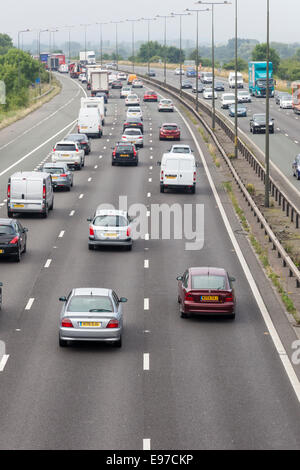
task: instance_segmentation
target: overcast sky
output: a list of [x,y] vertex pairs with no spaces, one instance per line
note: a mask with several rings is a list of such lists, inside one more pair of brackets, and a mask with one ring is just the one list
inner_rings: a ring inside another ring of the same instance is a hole
[[[73,25],[71,40],[84,42],[84,28],[79,25],[83,23],[92,24],[88,28],[87,40],[97,40],[99,26],[95,26],[95,22],[105,22],[156,16],[157,14],[166,15],[172,12],[179,13],[183,12],[184,8],[204,8],[200,5],[196,5],[194,1],[170,0],[127,0],[52,0],[48,2],[41,0],[17,0],[7,2],[2,6],[0,19],[1,31],[9,33],[17,40],[17,31],[28,28],[32,29],[53,27],[61,28],[67,25]],[[300,42],[299,26],[300,8],[300,0],[270,0],[271,16],[271,40],[283,42]],[[239,37],[257,39],[265,42],[266,34],[266,0],[238,0],[239,16]],[[220,5],[215,8],[216,43],[223,43],[234,36],[234,5]],[[209,43],[211,35],[210,11],[199,14],[200,38],[201,43]],[[183,18],[183,39],[194,39],[196,26],[195,21],[195,16]],[[163,39],[163,32],[164,20],[160,19],[152,23],[151,34],[151,39]],[[175,39],[179,37],[179,18],[168,20],[168,39]],[[131,41],[131,26],[128,22],[118,26],[120,40]],[[147,38],[147,30],[145,22],[136,23],[136,40],[143,40]],[[115,25],[105,25],[103,29],[103,38],[113,40],[115,36]],[[66,31],[56,33],[55,44],[69,40]],[[30,43],[36,36],[36,32],[24,35],[24,43]],[[3,5],[5,0],[0,0]]]

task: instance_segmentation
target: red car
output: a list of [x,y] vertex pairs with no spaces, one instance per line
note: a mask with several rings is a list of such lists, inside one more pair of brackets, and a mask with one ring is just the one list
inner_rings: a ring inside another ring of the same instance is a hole
[[235,297],[232,283],[236,280],[229,276],[227,272],[222,268],[204,267],[195,267],[187,269],[183,275],[177,277],[178,283],[178,301],[180,305],[180,313],[182,318],[186,318],[193,314],[200,315],[208,315],[210,314],[223,315],[233,319],[235,318]]
[[159,140],[176,140],[180,141],[181,133],[180,134],[180,129],[177,124],[173,123],[166,123],[161,126],[159,133]]
[[145,102],[156,102],[158,101],[158,97],[156,93],[153,91],[149,91],[145,93],[143,100]]

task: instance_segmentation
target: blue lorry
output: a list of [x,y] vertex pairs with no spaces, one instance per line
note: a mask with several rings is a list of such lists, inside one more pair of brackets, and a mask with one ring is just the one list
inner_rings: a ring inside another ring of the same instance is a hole
[[[266,97],[267,75],[267,62],[249,62],[249,91],[252,96],[261,97]],[[272,62],[269,62],[269,96],[274,98],[275,88],[275,82],[273,78],[273,66]]]

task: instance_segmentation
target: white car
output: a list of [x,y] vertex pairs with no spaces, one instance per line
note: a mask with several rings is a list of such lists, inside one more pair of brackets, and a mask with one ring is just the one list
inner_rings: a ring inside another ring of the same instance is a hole
[[223,93],[221,97],[221,106],[223,109],[227,109],[233,104],[235,104],[235,94],[231,93]]
[[117,76],[117,79],[120,80],[127,80],[127,74],[123,72],[119,72]]
[[144,147],[144,144],[143,135],[140,129],[126,128],[122,136],[122,142],[131,143],[135,144],[136,147]]
[[170,153],[181,154],[192,154],[193,152],[190,146],[188,145],[182,144],[184,145],[175,144],[177,145],[173,145],[170,150]]
[[174,106],[173,102],[169,99],[161,99],[158,104],[158,111],[161,112],[163,111],[174,112]]
[[143,88],[143,83],[142,81],[137,79],[138,80],[134,80],[132,84],[132,88]]
[[138,106],[140,105],[140,101],[139,97],[135,94],[129,94],[125,99],[125,105],[128,106]]
[[132,93],[131,88],[130,86],[125,86],[121,89],[120,94],[120,98],[125,98]]
[[137,106],[133,106],[135,107],[129,107],[127,111],[127,118],[132,117],[141,118],[139,119],[143,120],[143,114],[141,108]]
[[280,101],[280,108],[285,109],[292,109],[293,105],[293,101],[292,96],[288,94],[285,94],[281,96]]
[[83,149],[81,149],[77,143],[73,141],[61,141],[57,143],[53,149],[51,159],[52,163],[62,162],[67,164],[68,168],[80,170],[84,166],[85,160],[85,154]]
[[82,73],[82,74],[79,75],[79,81],[83,82],[81,83],[85,83],[87,82],[86,75]]
[[247,91],[238,91],[238,103],[251,103],[252,100],[249,92]]
[[131,222],[127,212],[116,210],[103,210],[100,206],[96,211],[94,218],[87,220],[90,222],[89,231],[89,249],[93,250],[98,246],[103,246],[107,245],[116,246],[122,246],[127,247],[128,250],[131,250],[133,242],[131,236],[132,229],[131,226]]
[[[203,98],[206,99],[212,99],[213,97],[213,92],[212,88],[205,88],[203,92]],[[218,95],[216,91],[215,90],[214,95],[215,99],[219,98],[218,97]]]
[[183,69],[182,70],[179,68],[177,68],[174,72],[175,75],[184,75],[185,73]]

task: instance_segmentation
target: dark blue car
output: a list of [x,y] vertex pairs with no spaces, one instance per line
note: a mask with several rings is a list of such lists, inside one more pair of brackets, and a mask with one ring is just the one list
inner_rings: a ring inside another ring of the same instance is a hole
[[188,69],[186,73],[186,76],[189,77],[196,77],[196,70],[194,69]]

